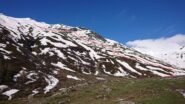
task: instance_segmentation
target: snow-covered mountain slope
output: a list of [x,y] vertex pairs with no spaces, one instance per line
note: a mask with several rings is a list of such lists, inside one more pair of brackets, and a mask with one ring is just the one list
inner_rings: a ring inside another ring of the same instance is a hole
[[185,35],[183,34],[178,34],[168,38],[154,39],[155,40],[150,39],[142,40],[131,41],[126,44],[137,50],[141,52],[152,56],[158,59],[176,66],[180,68],[184,68],[185,70]]
[[[162,58],[161,59],[165,61],[166,62],[171,63],[169,64],[173,64],[181,68],[184,68],[185,70],[185,46],[181,46],[179,47],[178,48],[178,49],[174,51],[170,52],[166,52],[166,53],[162,55],[161,53],[161,56]],[[159,58],[161,57],[158,57]]]
[[174,76],[185,75],[185,71],[182,70],[148,56],[117,42],[107,39],[96,33],[90,30],[83,28],[77,27],[73,27],[57,24],[52,25],[41,22],[36,21],[28,18],[15,18],[7,16],[1,14],[0,17],[0,94],[0,99],[10,99],[14,97],[23,97],[26,95],[32,96],[36,94],[49,93],[56,91],[61,88],[72,85],[76,83],[80,83],[85,82],[92,79],[96,80],[100,77],[110,76],[123,77],[135,77],[139,78],[146,77],[158,77],[156,76],[167,77]]

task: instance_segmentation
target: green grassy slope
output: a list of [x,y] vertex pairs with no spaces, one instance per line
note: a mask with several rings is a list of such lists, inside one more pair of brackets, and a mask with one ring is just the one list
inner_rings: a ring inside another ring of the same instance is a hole
[[184,89],[185,91],[185,78],[158,78],[138,79],[134,79],[112,78],[108,78],[107,81],[99,81],[95,83],[87,84],[89,85],[81,87],[76,87],[72,88],[69,92],[65,92],[65,93],[58,92],[52,96],[48,97],[42,97],[42,95],[29,99],[31,100],[25,99],[17,99],[10,101],[0,102],[0,104],[24,104],[29,102],[31,104],[124,104],[125,101],[130,102],[130,104],[133,104],[133,102],[136,104],[185,104],[185,99],[180,93],[175,90],[180,89]]

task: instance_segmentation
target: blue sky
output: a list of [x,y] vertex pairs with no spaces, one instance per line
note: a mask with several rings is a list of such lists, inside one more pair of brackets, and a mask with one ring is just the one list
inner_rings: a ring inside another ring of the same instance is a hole
[[168,37],[178,33],[185,34],[185,0],[0,0],[0,12],[10,16],[17,17],[28,17],[32,18],[36,20],[54,24],[56,23],[60,23],[72,26],[80,26],[85,27],[91,29],[108,38],[124,43],[134,40],[139,39],[144,39],[149,38],[153,39],[163,37]]

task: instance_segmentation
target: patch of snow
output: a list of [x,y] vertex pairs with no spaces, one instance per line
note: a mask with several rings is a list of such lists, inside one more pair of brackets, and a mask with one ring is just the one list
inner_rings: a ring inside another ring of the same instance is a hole
[[111,60],[109,61],[113,64],[115,63]]
[[58,84],[59,80],[53,76],[51,75],[47,75],[47,77],[45,77],[45,81],[49,84],[44,88],[44,93],[46,93],[50,91],[52,89]]
[[0,85],[0,92],[3,91],[3,90],[8,88],[8,86],[6,85]]
[[48,39],[44,38],[40,40],[41,44],[43,45],[47,45],[47,40]]
[[4,95],[8,96],[9,97],[8,100],[11,100],[12,99],[12,95],[18,92],[20,90],[14,89],[10,89],[12,90],[9,90],[5,92],[1,93]]
[[141,66],[140,66],[139,62],[138,64],[137,62],[135,67],[139,69],[144,71],[148,71],[148,69]]
[[14,76],[13,80],[16,81],[17,81],[18,78],[22,76],[21,75],[28,73],[23,69],[24,70],[18,71],[20,72],[15,75]]
[[151,72],[162,77],[169,77],[171,75],[164,74],[155,70],[151,71]]
[[110,39],[106,39],[109,44],[112,45],[115,43],[119,43],[118,42]]
[[[65,59],[64,55],[60,52],[58,52],[60,51],[55,48],[44,48],[44,49],[40,51],[42,52],[38,54],[45,54],[49,53],[49,56],[53,56],[55,54],[51,51],[55,51],[60,58],[64,58]],[[31,52],[35,55],[37,55],[37,53],[35,52]]]
[[16,47],[17,51],[21,53],[22,53],[22,52],[19,47]]
[[66,59],[65,55],[59,50],[58,51],[55,47],[54,50],[60,58],[65,59]]
[[99,73],[97,70],[94,75],[98,75]]
[[43,63],[41,64],[46,65],[46,62],[44,61],[41,62]]
[[91,59],[96,60],[94,59],[99,59],[101,57],[96,53],[98,52],[96,52],[91,48],[85,45],[79,41],[78,40],[78,44],[85,48],[85,49],[90,51],[89,54],[91,58]]
[[105,68],[105,65],[102,65],[103,68]]
[[54,38],[58,41],[64,42],[66,46],[78,47],[77,46],[77,45],[70,41],[66,40],[62,38],[60,38],[62,37],[58,35],[54,35],[59,39]]
[[30,80],[24,84],[28,84],[34,82],[38,79],[38,76],[37,75],[39,74],[33,72],[29,73],[26,77]]
[[120,70],[115,73],[114,72],[114,76],[121,77],[128,76],[128,73],[124,71],[121,67],[117,68]]
[[160,68],[151,66],[145,66],[148,68],[152,70],[159,70],[165,72],[166,72],[166,71]]
[[[42,45],[47,45],[47,43],[49,43],[55,46],[55,47],[64,48],[71,46],[76,47],[77,47],[77,45],[70,41],[64,39],[59,35],[52,33],[45,33],[45,36],[47,36],[57,41],[60,41],[58,42],[52,42],[52,41],[47,39],[46,37],[41,39],[40,41]],[[58,38],[53,38],[56,37]]]
[[68,71],[75,72],[74,70],[70,69],[67,67],[65,66],[67,65],[65,65],[60,62],[56,63],[51,63],[52,65],[60,68]]
[[48,52],[49,54],[49,56],[53,56],[55,54],[52,52]]
[[26,68],[24,67],[21,68],[24,70],[26,70]]
[[[163,70],[163,69],[151,66],[145,66],[150,69],[151,72],[162,77],[166,77],[170,76],[170,75],[159,72],[159,71],[166,72],[166,71]],[[167,72],[167,73],[168,73],[169,72]]]
[[95,78],[98,80],[105,80],[105,78],[97,77]]
[[90,65],[91,64],[83,60],[79,57],[79,58],[82,63],[82,64],[86,65]]
[[106,62],[109,62],[108,58],[107,60],[106,58]]
[[[45,54],[49,52],[51,48],[44,48],[43,51],[42,49],[40,54]],[[33,53],[33,52],[32,51],[32,53]]]
[[8,56],[4,55],[4,57],[3,55],[4,59],[10,60],[11,58]]
[[6,44],[0,43],[0,47],[1,47],[5,48],[6,46]]
[[13,52],[9,51],[5,50],[5,49],[0,47],[0,51],[2,51],[8,54],[11,54]]
[[121,71],[116,71],[118,72],[114,73],[114,76],[120,77],[124,77],[125,75],[126,74],[119,72]]
[[40,41],[42,45],[46,45],[44,46],[49,45],[46,43],[49,43],[54,46],[60,48],[65,48],[69,47],[65,44],[62,43],[64,42],[52,42],[52,41],[45,38],[42,38]]
[[32,94],[32,96],[38,94],[40,92],[36,89],[35,88],[32,92],[31,96]]
[[67,57],[71,59],[74,61],[78,62],[78,60],[70,56]]
[[123,61],[117,60],[119,63],[129,70],[140,75],[142,75],[142,74],[138,72],[134,69],[127,63]]
[[57,70],[53,70],[53,72],[56,76],[58,73],[58,71]]
[[77,80],[81,80],[81,79],[75,76],[69,75],[67,75],[67,78]]
[[36,52],[32,52],[33,55],[37,55],[37,53]]
[[176,91],[177,91],[181,94],[182,94],[185,99],[185,90],[181,89],[177,89]]
[[104,73],[108,74],[109,75],[113,75],[109,72],[105,70],[107,69],[103,69]]

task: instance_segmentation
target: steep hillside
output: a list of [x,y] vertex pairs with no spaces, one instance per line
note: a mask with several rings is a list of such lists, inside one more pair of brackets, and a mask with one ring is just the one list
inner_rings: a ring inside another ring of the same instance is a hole
[[127,47],[117,42],[107,39],[96,33],[90,30],[83,28],[77,27],[73,27],[57,24],[52,25],[41,22],[36,21],[28,18],[15,18],[6,16],[1,14],[0,17],[0,94],[0,100],[5,99],[11,99],[14,97],[24,97],[28,95],[44,94],[53,92],[58,90],[62,88],[81,83],[87,82],[90,80],[100,80],[105,76],[128,77],[133,78],[156,77],[169,77],[174,76],[185,75],[185,71],[176,68],[170,65],[158,60],[156,60],[149,56],[144,54],[142,54],[135,50]]

